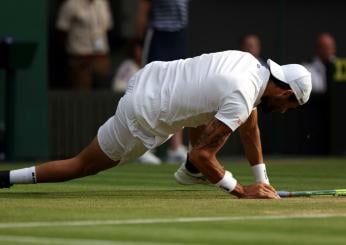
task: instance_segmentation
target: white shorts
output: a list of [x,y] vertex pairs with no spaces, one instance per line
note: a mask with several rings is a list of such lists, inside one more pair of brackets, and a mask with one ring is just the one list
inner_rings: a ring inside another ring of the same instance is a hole
[[157,136],[156,133],[145,125],[139,123],[134,111],[134,100],[131,85],[135,85],[130,83],[126,93],[119,101],[115,115],[110,118],[99,128],[97,136],[98,142],[103,152],[110,158],[115,161],[120,161],[121,164],[138,158],[148,150],[160,145],[170,138],[170,135],[164,136]]
[[122,163],[137,158],[146,152],[147,150],[139,138],[134,137],[131,132],[128,125],[128,121],[126,115],[126,108],[128,107],[125,102],[124,96],[119,102],[115,115],[110,118],[99,128],[97,136],[100,147],[105,154],[110,158],[115,161],[119,161]]

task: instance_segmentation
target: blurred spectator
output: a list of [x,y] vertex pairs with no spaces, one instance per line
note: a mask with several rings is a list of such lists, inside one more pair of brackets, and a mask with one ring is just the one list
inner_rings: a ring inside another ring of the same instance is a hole
[[[137,17],[137,38],[144,40],[142,58],[142,66],[153,61],[168,61],[185,58],[187,57],[187,38],[185,29],[186,29],[188,22],[188,8],[189,0],[140,0]],[[173,136],[170,141],[170,148],[167,153],[167,162],[175,163],[186,161],[187,149],[182,143],[183,139],[183,134],[181,130]],[[139,159],[145,163],[146,159]]]
[[330,131],[330,96],[328,88],[328,85],[332,70],[333,63],[335,59],[336,50],[336,46],[334,38],[330,33],[321,33],[316,39],[314,46],[315,50],[315,55],[310,63],[302,63],[311,73],[312,83],[312,91],[309,103],[303,108],[304,112],[307,116],[306,120],[301,120],[307,122],[306,128],[308,129],[308,136],[310,139],[309,144],[313,147],[314,151],[324,155],[329,153]]
[[186,29],[188,22],[188,6],[189,0],[140,0],[140,3],[137,18],[137,37],[142,40],[145,37],[143,49],[143,65],[157,60],[162,61],[169,61],[184,58],[187,56],[187,38],[185,29]]
[[118,92],[124,92],[126,91],[128,82],[131,77],[140,69],[141,65],[141,49],[137,42],[132,40],[129,44],[128,51],[128,57],[121,63],[117,69],[113,79],[113,83],[112,85],[113,91]]
[[315,56],[310,63],[304,63],[303,65],[311,72],[312,80],[312,93],[323,94],[327,92],[328,85],[327,72],[329,65],[334,62],[336,53],[336,45],[334,37],[329,33],[321,33],[317,38],[315,44]]
[[244,36],[243,36],[240,41],[240,49],[243,51],[251,53],[251,54],[259,60],[262,65],[267,66],[266,62],[261,58],[261,42],[258,36],[254,34],[248,34]]
[[62,5],[59,13],[56,25],[58,30],[62,31],[62,34],[68,57],[68,79],[71,87],[78,89],[89,89],[95,86],[97,87],[104,86],[105,81],[109,80],[110,63],[109,56],[109,46],[107,37],[107,33],[112,27],[112,17],[108,1],[106,0],[66,0]]

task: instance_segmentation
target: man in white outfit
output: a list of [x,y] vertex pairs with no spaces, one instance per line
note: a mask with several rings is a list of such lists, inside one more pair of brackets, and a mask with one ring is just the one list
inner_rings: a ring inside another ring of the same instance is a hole
[[[256,105],[261,105],[265,111],[284,113],[287,109],[294,108],[307,102],[311,91],[311,75],[303,66],[296,64],[281,66],[268,59],[268,68],[260,64],[258,60],[249,53],[237,51],[226,51],[217,53],[206,54],[193,58],[168,62],[153,62],[147,65],[132,77],[125,95],[120,100],[115,115],[100,127],[96,138],[78,155],[70,159],[49,162],[29,168],[0,172],[0,186],[9,188],[12,184],[25,183],[58,182],[91,175],[138,157],[149,149],[153,149],[168,140],[173,133],[185,127],[190,127],[190,139],[192,147],[186,163],[181,166],[175,174],[176,180],[182,184],[211,183],[240,198],[278,198],[276,191],[269,183],[263,159],[257,117]],[[217,160],[216,155],[228,138],[238,127],[248,160],[252,166],[257,183],[247,186],[241,185]]]

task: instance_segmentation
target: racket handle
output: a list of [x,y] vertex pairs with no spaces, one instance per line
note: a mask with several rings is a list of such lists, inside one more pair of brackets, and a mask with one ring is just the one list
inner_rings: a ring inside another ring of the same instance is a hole
[[291,197],[291,193],[287,191],[277,191],[277,193],[281,198],[290,197]]

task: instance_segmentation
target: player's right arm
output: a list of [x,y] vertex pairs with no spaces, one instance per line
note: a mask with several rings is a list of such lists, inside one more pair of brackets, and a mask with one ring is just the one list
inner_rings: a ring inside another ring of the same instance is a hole
[[[233,131],[225,124],[216,118],[215,118],[202,130],[201,134],[197,140],[190,153],[189,158],[196,168],[206,176],[211,183],[216,184],[225,179],[226,172],[216,157],[216,155],[225,143]],[[264,184],[256,184],[248,186],[243,186],[237,182],[233,189],[229,191],[234,195],[240,198],[277,198],[276,191],[271,186]]]

